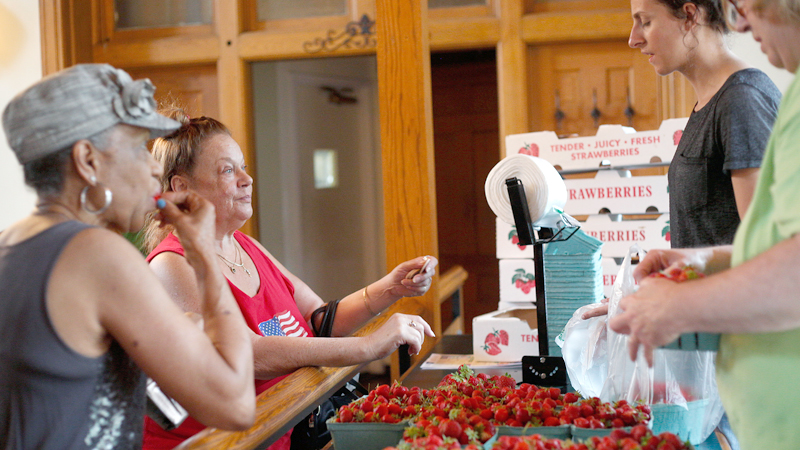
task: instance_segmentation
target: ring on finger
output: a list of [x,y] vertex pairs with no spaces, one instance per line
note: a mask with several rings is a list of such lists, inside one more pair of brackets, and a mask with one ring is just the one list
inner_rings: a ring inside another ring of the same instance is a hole
[[412,322],[409,322],[409,326],[413,328],[416,328],[416,325],[414,321],[410,321]]

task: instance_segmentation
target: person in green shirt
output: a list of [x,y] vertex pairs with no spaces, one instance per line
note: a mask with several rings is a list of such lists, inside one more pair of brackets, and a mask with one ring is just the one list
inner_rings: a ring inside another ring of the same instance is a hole
[[[610,320],[612,330],[630,335],[630,354],[635,357],[641,346],[650,361],[653,348],[667,344],[686,332],[722,333],[717,360],[717,380],[721,398],[743,450],[765,449],[778,450],[800,448],[800,287],[800,126],[800,82],[796,77],[785,94],[769,141],[751,204],[737,232],[732,246],[651,251],[636,268],[634,276],[640,283],[639,291],[620,302],[623,313]],[[796,73],[800,64],[800,0],[730,0],[730,13],[739,32],[751,31],[772,65]],[[652,272],[691,265],[711,276],[683,283],[648,277]]]

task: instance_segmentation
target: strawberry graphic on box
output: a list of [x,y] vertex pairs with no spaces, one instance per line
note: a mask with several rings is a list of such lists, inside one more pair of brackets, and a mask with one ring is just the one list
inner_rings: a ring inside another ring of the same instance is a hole
[[538,145],[534,144],[536,143],[532,143],[530,144],[524,144],[517,153],[522,154],[537,157],[539,156],[539,150]]
[[669,221],[667,221],[666,224],[667,224],[662,230],[662,237],[664,237],[666,241],[670,242],[670,230]]
[[499,346],[508,346],[509,340],[508,333],[504,330],[494,330],[486,336],[483,348],[486,353],[493,356],[499,354],[503,351]]
[[515,287],[521,290],[526,294],[529,294],[532,289],[535,288],[535,278],[534,274],[527,273],[524,269],[520,268],[515,270],[515,273],[511,280]]
[[682,137],[683,130],[678,130],[673,133],[673,143],[675,146],[679,145],[679,143]]
[[516,226],[512,226],[512,230],[508,233],[508,238],[512,244],[516,245],[522,252],[526,249],[527,245],[520,245],[519,243],[519,239],[518,234],[516,228]]

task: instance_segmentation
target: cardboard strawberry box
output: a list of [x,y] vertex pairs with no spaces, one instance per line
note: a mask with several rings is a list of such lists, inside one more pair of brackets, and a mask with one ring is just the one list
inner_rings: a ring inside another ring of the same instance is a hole
[[500,300],[504,302],[536,302],[536,296],[535,269],[533,259],[502,259],[498,261],[499,271],[499,286]]
[[671,161],[680,139],[688,118],[664,120],[658,130],[637,132],[631,128],[618,125],[600,125],[596,136],[575,137],[559,139],[554,131],[544,131],[510,135],[506,136],[506,147],[508,155],[520,153],[543,158],[560,170],[588,169],[596,168],[605,163],[615,166],[636,165]]
[[597,214],[604,210],[614,214],[642,214],[646,212],[668,212],[669,208],[668,182],[667,175],[630,176],[630,171],[603,170],[597,172],[594,178],[564,179],[567,190],[567,197],[564,211],[571,215],[582,215]]
[[608,214],[590,215],[585,222],[581,222],[581,228],[586,234],[594,237],[603,242],[602,253],[603,258],[608,257],[624,258],[633,244],[637,244],[643,249],[647,251],[654,249],[670,249],[670,235],[669,214],[661,214],[655,219],[626,220],[612,221]]
[[539,354],[537,316],[537,311],[535,307],[496,311],[475,317],[473,321],[473,353],[476,360],[509,362],[521,361],[523,356],[535,356]]
[[499,259],[533,259],[533,245],[518,245],[519,240],[516,226],[509,224],[498,218],[496,220],[496,257]]

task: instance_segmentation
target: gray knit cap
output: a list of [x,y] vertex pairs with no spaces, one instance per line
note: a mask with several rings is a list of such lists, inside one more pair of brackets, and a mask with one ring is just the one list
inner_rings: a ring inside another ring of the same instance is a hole
[[87,138],[120,123],[150,129],[151,139],[168,134],[180,127],[180,123],[156,113],[153,84],[147,79],[133,80],[129,74],[106,64],[81,64],[61,71],[44,78],[15,97],[6,107],[2,117],[4,130],[10,146],[21,164],[33,161],[70,146],[79,140]]

